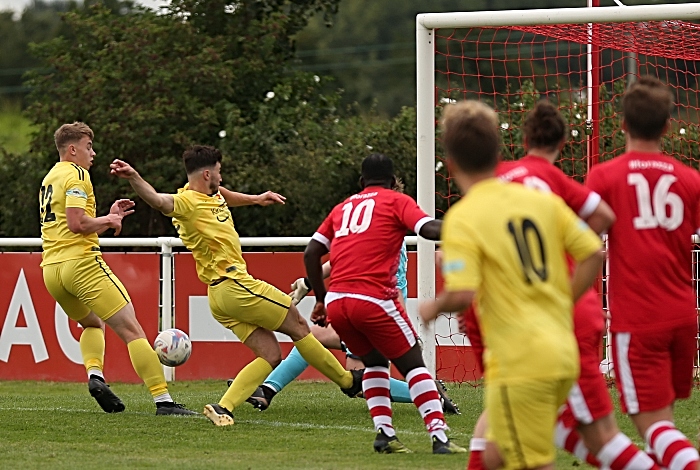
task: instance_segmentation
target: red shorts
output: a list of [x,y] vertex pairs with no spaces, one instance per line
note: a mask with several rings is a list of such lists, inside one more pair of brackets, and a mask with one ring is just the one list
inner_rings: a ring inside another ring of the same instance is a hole
[[464,314],[464,320],[466,329],[466,333],[476,358],[476,363],[480,370],[479,370],[483,375],[484,371],[484,365],[483,361],[484,347],[481,336],[480,328],[476,314],[475,306],[471,305]]
[[691,392],[693,379],[693,367],[697,346],[696,334],[698,325],[688,325],[642,333],[632,332],[613,332],[612,337],[613,358],[616,381],[623,412],[632,415],[645,412],[658,410],[670,405],[677,399],[688,398]]
[[599,369],[602,351],[602,340],[605,323],[600,298],[594,290],[588,290],[574,306],[574,328],[580,354],[580,376],[577,382],[573,386],[568,396],[566,409],[558,418],[568,427],[574,427],[578,424],[589,424],[612,413],[613,407],[605,379]]
[[326,307],[328,320],[339,335],[341,339],[353,353],[359,356],[363,356],[375,349],[388,359],[392,360],[400,357],[407,353],[417,342],[417,335],[410,320],[397,299],[383,300],[360,294],[341,293],[329,292],[326,297]]

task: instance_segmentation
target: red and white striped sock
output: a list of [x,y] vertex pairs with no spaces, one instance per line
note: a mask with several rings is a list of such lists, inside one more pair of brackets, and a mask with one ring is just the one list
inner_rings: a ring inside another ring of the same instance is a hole
[[651,457],[636,447],[626,435],[619,432],[615,436],[602,447],[597,456],[600,462],[601,467],[608,468],[612,470],[659,470],[658,466]]
[[467,470],[486,470],[486,468],[483,464],[483,460],[482,459],[483,453],[486,448],[486,442],[487,442],[485,438],[472,438],[470,442],[470,454],[467,467]]
[[390,397],[390,375],[388,367],[367,367],[364,372],[362,383],[363,395],[366,400],[376,431],[383,430],[385,435],[389,437],[395,436],[395,431],[392,424],[392,411]]
[[419,367],[411,370],[407,375],[406,379],[409,385],[409,390],[411,398],[418,409],[423,419],[427,429],[431,437],[435,436],[442,442],[447,442],[447,437],[445,432],[448,428],[445,422],[442,406],[435,382],[429,372],[425,367]]
[[675,426],[673,422],[669,421],[659,421],[650,426],[645,434],[645,440],[663,466],[671,470],[695,470],[700,461],[700,457],[697,451],[692,444]]
[[581,460],[595,467],[599,467],[600,463],[594,456],[590,454],[576,429],[568,427],[560,420],[557,423],[555,431],[555,442],[556,446],[567,451]]

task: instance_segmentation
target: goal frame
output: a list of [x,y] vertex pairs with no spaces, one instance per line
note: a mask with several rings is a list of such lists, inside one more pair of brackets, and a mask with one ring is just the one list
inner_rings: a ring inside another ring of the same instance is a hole
[[[416,102],[417,124],[417,201],[423,210],[431,216],[435,217],[435,133],[436,129],[435,52],[435,29],[448,28],[453,29],[460,28],[571,24],[656,21],[671,20],[691,20],[700,19],[700,3],[630,6],[596,7],[464,12],[418,14],[416,18],[416,45],[417,93]],[[417,245],[417,292],[419,301],[435,298],[435,243],[419,237]],[[424,356],[427,367],[433,374],[436,370],[436,341],[424,341]],[[435,337],[434,323],[428,325],[420,323],[421,336],[426,339]]]

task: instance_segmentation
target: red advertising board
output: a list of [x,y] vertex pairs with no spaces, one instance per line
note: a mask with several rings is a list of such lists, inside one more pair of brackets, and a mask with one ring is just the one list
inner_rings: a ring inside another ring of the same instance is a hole
[[[0,306],[0,380],[27,380],[86,381],[86,373],[82,361],[79,345],[80,328],[76,322],[69,320],[45,288],[40,265],[41,253],[0,253]],[[158,333],[160,254],[123,253],[104,253],[104,259],[126,287],[133,301],[138,318],[151,343]],[[133,370],[126,345],[107,327],[105,363],[105,376],[109,381],[140,382],[139,378]]]
[[[31,380],[82,381],[86,378],[79,347],[80,327],[68,318],[45,289],[40,266],[41,253],[0,253],[0,325],[0,380]],[[223,379],[235,376],[254,356],[231,332],[223,328],[211,317],[206,296],[207,287],[198,280],[192,256],[188,253],[175,253],[174,258],[174,281],[175,326],[187,332],[193,341],[193,353],[188,362],[176,369],[176,380]],[[105,253],[104,258],[126,287],[132,299],[140,322],[151,344],[158,332],[160,257],[159,253]],[[452,324],[446,329],[444,322],[438,335],[437,362],[439,377],[448,380],[475,380],[472,353]],[[288,292],[291,283],[304,273],[302,253],[245,253],[250,274]],[[126,345],[107,327],[105,373],[108,381],[140,382],[132,368]],[[416,307],[416,281],[415,252],[409,254],[409,312]],[[307,318],[315,299],[309,295],[298,307]],[[293,346],[289,338],[278,334],[284,357]],[[324,378],[314,369],[309,367],[301,379],[320,379]],[[344,364],[343,352],[334,353]]]

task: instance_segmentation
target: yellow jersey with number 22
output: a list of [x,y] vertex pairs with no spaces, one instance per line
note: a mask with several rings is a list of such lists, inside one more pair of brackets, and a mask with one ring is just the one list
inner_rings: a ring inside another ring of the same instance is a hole
[[59,161],[43,179],[39,194],[41,231],[43,252],[41,266],[92,256],[100,253],[98,237],[96,233],[86,234],[77,234],[69,230],[66,215],[66,208],[72,207],[84,209],[87,216],[95,218],[96,214],[96,202],[88,170],[74,163],[66,161]]

